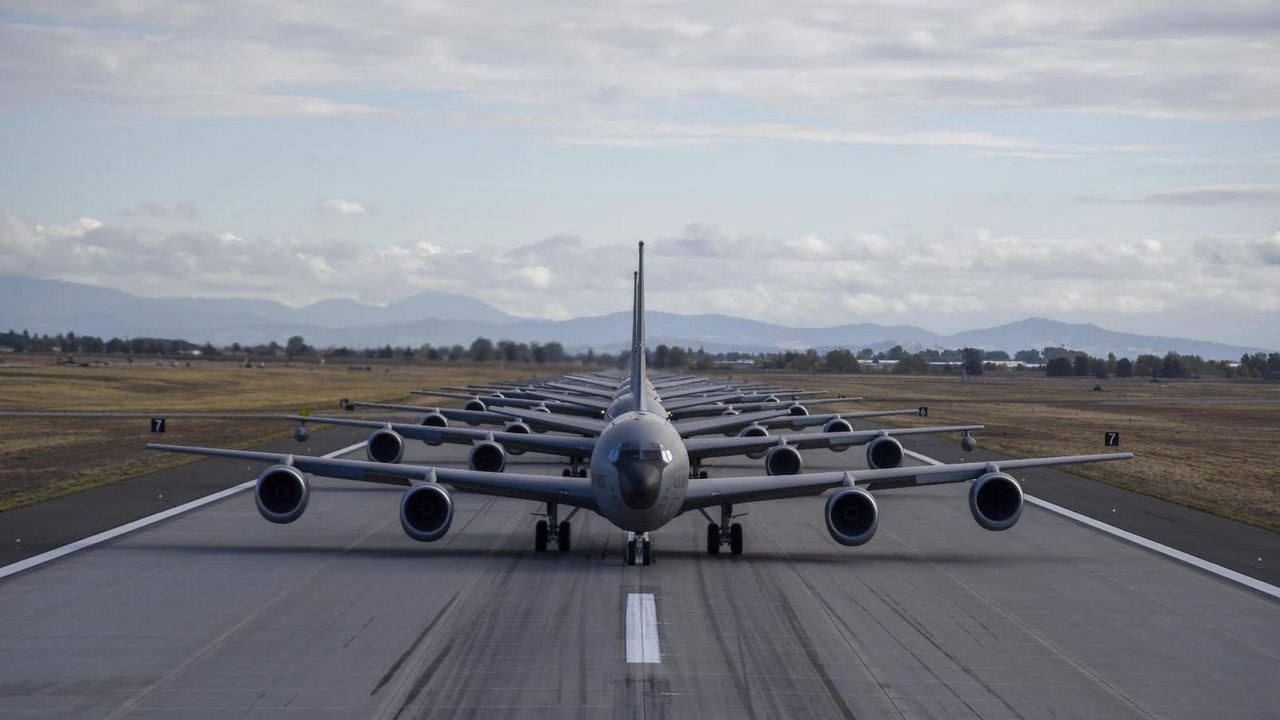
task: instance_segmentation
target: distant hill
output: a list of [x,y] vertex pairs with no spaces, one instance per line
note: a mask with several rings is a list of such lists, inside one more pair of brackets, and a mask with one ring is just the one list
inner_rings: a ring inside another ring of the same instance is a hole
[[[591,347],[601,351],[617,351],[629,345],[627,312],[560,321],[516,318],[472,297],[453,293],[423,292],[384,307],[342,299],[326,300],[299,309],[266,300],[143,298],[107,288],[14,275],[0,275],[0,330],[14,329],[45,333],[71,332],[109,337],[169,337],[216,344],[282,342],[290,335],[301,334],[312,344],[364,346],[468,343],[479,335],[525,342],[558,340],[571,349]],[[665,343],[717,351],[734,350],[756,352],[790,349],[847,347],[883,350],[899,344],[908,349],[973,347],[1010,351],[1059,345],[1093,354],[1135,357],[1142,353],[1163,354],[1169,350],[1216,359],[1238,359],[1241,354],[1263,349],[1196,340],[1115,332],[1090,324],[1075,324],[1035,318],[943,336],[918,327],[860,323],[821,328],[797,328],[717,314],[685,315],[651,311],[646,319],[650,345]]]

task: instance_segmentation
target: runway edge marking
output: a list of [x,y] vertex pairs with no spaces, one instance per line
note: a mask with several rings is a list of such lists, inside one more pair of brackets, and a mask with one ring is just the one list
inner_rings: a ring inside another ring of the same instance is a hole
[[[1111,525],[1025,493],[1024,499],[1031,504],[1131,543],[1192,566],[1276,599],[1280,599],[1280,587],[1273,585],[1147,538]],[[905,454],[931,465],[939,465],[944,463],[935,459],[914,451],[903,449]]]
[[[0,568],[0,580],[63,557],[193,510],[254,487],[255,479],[194,500],[73,542]],[[362,441],[324,455],[325,458],[332,458],[349,453],[366,445],[368,441]]]

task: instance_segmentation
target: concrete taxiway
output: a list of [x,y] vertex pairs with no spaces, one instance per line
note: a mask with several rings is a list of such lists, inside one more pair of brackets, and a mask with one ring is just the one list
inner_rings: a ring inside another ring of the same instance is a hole
[[[1046,511],[1028,506],[1019,525],[1004,534],[982,531],[968,515],[964,486],[879,492],[880,531],[868,546],[845,549],[828,539],[819,497],[743,506],[747,554],[710,556],[703,551],[704,519],[688,514],[654,535],[658,562],[647,568],[621,565],[623,534],[596,516],[576,515],[572,552],[533,553],[532,503],[455,494],[457,510],[451,534],[437,544],[418,544],[404,536],[397,519],[398,489],[319,480],[304,518],[289,526],[272,526],[260,518],[246,492],[5,579],[0,589],[0,717],[693,717],[1270,718],[1280,706],[1280,602]],[[224,486],[252,478],[260,468],[231,461],[202,461],[182,471],[221,478]],[[862,467],[861,453],[805,452],[808,469]],[[463,449],[412,444],[410,460],[463,463]],[[757,461],[718,461],[712,473],[756,473]],[[511,467],[557,473],[559,465],[527,454]],[[1026,474],[1032,486],[1053,477],[1040,472]]]

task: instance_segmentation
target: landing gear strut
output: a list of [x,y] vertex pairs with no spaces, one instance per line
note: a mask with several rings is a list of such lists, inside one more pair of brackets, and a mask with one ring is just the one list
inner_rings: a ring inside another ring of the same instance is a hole
[[577,507],[562,521],[558,521],[558,506],[554,503],[547,503],[546,520],[539,520],[535,525],[535,552],[545,552],[548,548],[549,543],[555,543],[560,552],[568,552],[571,548],[571,526],[569,519],[578,511]]
[[569,467],[562,470],[562,476],[567,477],[587,477],[587,470],[583,465],[584,460],[580,457],[573,456],[569,458]]
[[626,556],[625,560],[627,565],[650,565],[654,562],[653,553],[653,545],[648,533],[628,533],[628,540],[626,546]]
[[744,548],[744,533],[742,524],[731,522],[734,517],[731,505],[722,505],[720,523],[715,523],[705,511],[700,510],[708,522],[706,537],[706,547],[708,554],[719,554],[722,547],[728,545],[731,555],[742,555]]

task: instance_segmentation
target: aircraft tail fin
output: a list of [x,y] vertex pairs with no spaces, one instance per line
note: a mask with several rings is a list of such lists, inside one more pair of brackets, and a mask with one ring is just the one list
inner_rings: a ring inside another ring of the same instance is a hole
[[644,244],[642,240],[639,244],[638,270],[635,275],[635,285],[633,319],[633,336],[631,366],[631,389],[633,410],[642,411],[646,409],[644,386],[646,378],[644,308]]

